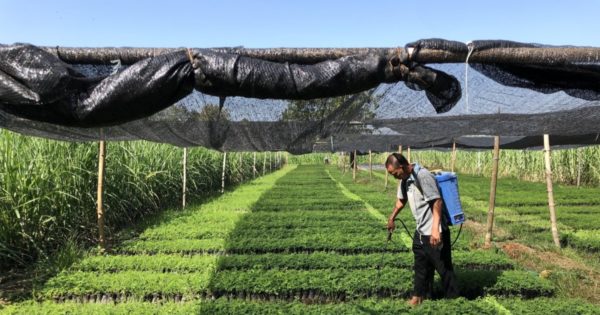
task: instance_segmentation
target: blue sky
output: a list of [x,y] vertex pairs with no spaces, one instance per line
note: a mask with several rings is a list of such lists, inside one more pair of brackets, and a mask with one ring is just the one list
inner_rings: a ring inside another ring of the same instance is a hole
[[221,47],[226,46],[267,47],[389,47],[400,46],[418,39],[435,37],[466,42],[475,39],[501,39],[557,45],[600,46],[600,0],[558,1],[542,0],[462,1],[387,1],[383,0],[357,1],[318,1],[314,0],[296,1],[272,0],[258,1],[142,1],[90,0],[66,1],[0,0],[0,43],[28,42],[37,45],[93,47],[114,46],[153,47]]

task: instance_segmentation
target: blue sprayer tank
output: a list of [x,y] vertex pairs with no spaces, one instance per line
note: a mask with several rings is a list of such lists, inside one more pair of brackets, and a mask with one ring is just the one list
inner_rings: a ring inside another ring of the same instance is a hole
[[458,180],[456,174],[452,172],[438,172],[435,176],[438,187],[442,196],[444,207],[443,211],[447,217],[449,225],[455,225],[465,223],[465,216],[461,205],[458,187]]

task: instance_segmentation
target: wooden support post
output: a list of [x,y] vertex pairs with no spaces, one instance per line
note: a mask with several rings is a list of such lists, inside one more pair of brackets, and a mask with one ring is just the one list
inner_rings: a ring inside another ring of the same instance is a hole
[[[389,174],[388,173],[387,168],[386,166],[385,175],[385,180],[384,189],[387,190],[388,184],[388,178]],[[388,153],[386,151],[385,155],[387,160]]]
[[256,172],[257,174],[256,165],[256,152],[253,152],[253,167],[252,165],[253,173],[253,178],[256,178]]
[[[398,153],[401,154],[402,154],[402,145],[399,145],[398,148]],[[398,180],[398,186],[400,185],[401,181],[402,180]]]
[[99,235],[99,243],[101,252],[106,250],[106,243],[104,231],[105,223],[105,216],[103,206],[103,191],[105,168],[105,152],[106,148],[105,141],[101,140],[99,143],[99,156],[98,171],[97,194],[97,220]]
[[237,152],[240,154],[239,159],[239,168],[240,178],[240,182],[243,182],[244,178],[243,167],[243,153],[241,152]]
[[346,171],[346,161],[345,152],[342,152],[342,171],[344,175]]
[[225,178],[226,166],[226,162],[227,152],[224,152],[223,157],[222,175],[222,182],[221,193],[224,193],[225,185]]
[[549,136],[548,134],[544,134],[543,138],[544,138],[545,167],[547,187],[548,200],[548,204],[550,213],[551,227],[552,236],[556,247],[560,248],[560,242],[556,219],[555,205],[553,193],[552,173],[551,166],[551,156]]
[[577,187],[580,187],[581,181],[582,162],[582,155],[581,148],[577,148],[577,176],[576,183]]
[[411,150],[410,145],[407,149],[407,157],[406,157],[408,162],[410,163],[411,161]]
[[353,180],[355,183],[356,179],[356,174],[358,161],[357,160],[357,152],[358,151],[354,150],[354,154],[353,165]]
[[477,175],[481,175],[481,151],[478,151],[477,154],[477,160],[478,158],[477,167]]
[[490,247],[491,245],[493,228],[493,224],[495,205],[496,192],[497,182],[498,169],[499,157],[499,136],[495,136],[494,139],[493,162],[491,183],[490,190],[489,204],[487,220],[487,231],[485,237],[485,247]]
[[187,148],[183,148],[183,160],[182,165],[183,163],[182,186],[182,209],[185,209],[186,203],[186,196],[187,186],[186,188],[187,182]]
[[269,172],[272,172],[272,153],[270,152],[268,153],[269,159]]
[[373,173],[372,164],[372,150],[369,150],[369,178],[371,181],[372,177],[372,171]]
[[455,172],[454,171],[456,156],[456,144],[454,140],[453,142],[451,158],[451,172]]
[[262,174],[264,177],[266,170],[266,154],[267,153],[263,152],[263,163]]

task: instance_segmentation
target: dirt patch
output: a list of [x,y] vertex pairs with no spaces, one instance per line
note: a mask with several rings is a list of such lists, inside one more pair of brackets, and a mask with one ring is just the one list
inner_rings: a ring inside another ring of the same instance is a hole
[[508,242],[501,245],[502,250],[512,259],[520,265],[526,268],[539,272],[541,276],[545,278],[550,277],[557,286],[570,297],[583,298],[593,303],[600,303],[600,272],[580,262],[555,252],[549,251],[538,250],[519,243],[512,242]]
[[573,270],[575,269],[592,273],[596,271],[580,262],[579,262],[555,252],[547,251],[539,251],[525,245],[518,243],[511,242],[502,244],[502,250],[510,257],[522,263],[530,265],[537,270],[541,270],[554,267],[569,270]]

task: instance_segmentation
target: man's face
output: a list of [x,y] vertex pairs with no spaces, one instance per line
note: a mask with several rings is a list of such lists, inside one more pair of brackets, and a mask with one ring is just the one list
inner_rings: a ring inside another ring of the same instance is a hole
[[392,165],[388,165],[387,168],[387,172],[395,178],[399,180],[408,178],[408,172],[406,172],[405,168],[402,166],[398,168],[394,168]]

